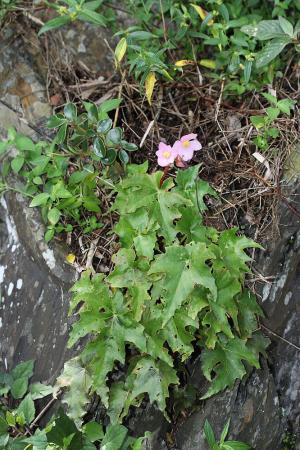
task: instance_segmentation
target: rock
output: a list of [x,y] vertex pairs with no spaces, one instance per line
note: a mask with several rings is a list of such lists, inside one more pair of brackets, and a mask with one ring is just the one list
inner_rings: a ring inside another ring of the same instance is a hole
[[113,55],[109,50],[105,42],[106,38],[113,47],[113,45],[111,36],[100,27],[92,24],[77,21],[68,26],[64,34],[64,41],[65,45],[60,49],[62,60],[70,63],[73,62],[79,64],[83,63],[86,68],[92,72],[96,73],[100,76],[106,77],[110,76],[114,69],[114,60]]
[[[47,117],[51,114],[51,108],[48,103],[45,86],[41,73],[37,69],[36,63],[32,58],[32,54],[28,51],[22,38],[17,34],[15,29],[5,27],[0,34],[0,99],[14,110],[20,113],[25,119],[33,124],[41,123]],[[1,123],[2,128],[5,125]]]
[[[28,207],[28,200],[21,195],[12,192],[1,197],[0,204],[0,289],[1,293],[0,308],[0,361],[1,369],[12,369],[18,362],[30,359],[36,360],[35,369],[35,379],[47,382],[53,382],[60,372],[64,362],[69,356],[66,346],[69,322],[67,316],[69,305],[69,289],[77,278],[75,270],[65,263],[65,255],[69,252],[60,245],[55,244],[47,245],[44,240],[44,228],[38,210]],[[7,126],[13,126],[19,131],[33,138],[36,137],[33,130],[22,120],[18,114],[0,103],[0,136],[4,134]]]
[[300,289],[300,225],[299,200],[300,191],[299,184],[300,170],[300,146],[298,145],[288,161],[285,174],[286,181],[289,183],[283,193],[285,200],[281,204],[279,210],[279,238],[268,244],[266,253],[261,255],[258,267],[260,272],[265,276],[274,276],[273,282],[264,286],[261,290],[262,305],[267,317],[262,323],[270,330],[268,334],[272,341],[272,345],[269,352],[271,366],[282,409],[284,426],[289,427],[294,433],[298,433],[298,438],[300,442],[299,428],[300,424],[300,338],[299,334],[300,324],[300,305],[299,301]]
[[200,450],[208,449],[203,432],[205,420],[207,419],[212,426],[217,437],[219,438],[222,430],[229,417],[231,421],[230,431],[228,439],[240,440],[252,445],[254,449],[261,450],[279,450],[281,438],[280,417],[280,411],[278,398],[275,387],[274,380],[267,367],[262,370],[255,371],[248,379],[241,383],[237,383],[234,388],[209,399],[200,406],[201,409],[197,412],[192,414],[178,429],[176,433],[177,446],[178,450]]

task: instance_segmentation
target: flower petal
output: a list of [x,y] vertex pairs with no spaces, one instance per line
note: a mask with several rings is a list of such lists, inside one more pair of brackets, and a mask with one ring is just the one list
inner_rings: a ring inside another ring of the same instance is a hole
[[193,151],[197,151],[201,149],[202,149],[202,147],[201,143],[197,140],[192,140],[191,142],[190,140],[190,145],[189,149],[190,147]]
[[193,140],[197,138],[197,134],[192,133],[187,135],[182,136],[180,140],[181,142]]

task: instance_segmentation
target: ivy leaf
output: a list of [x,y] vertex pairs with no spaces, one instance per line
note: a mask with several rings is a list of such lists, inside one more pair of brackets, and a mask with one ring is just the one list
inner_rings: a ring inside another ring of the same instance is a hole
[[156,363],[151,357],[140,357],[135,364],[132,364],[131,369],[126,381],[125,388],[128,392],[128,396],[124,404],[124,415],[127,415],[129,408],[134,402],[135,400],[143,394],[147,393],[151,403],[156,403],[160,410],[164,412],[166,405],[166,400],[169,396],[169,386],[172,384],[178,384],[178,379],[175,370],[162,361]]
[[247,248],[262,248],[259,244],[248,238],[244,236],[237,236],[237,228],[233,228],[224,231],[220,234],[220,238],[218,244],[221,253],[221,257],[225,268],[229,270],[234,276],[239,277],[241,273],[250,271],[246,263],[252,260],[244,251]]
[[[248,362],[254,367],[259,368],[258,353],[248,348],[245,342],[237,337],[230,339],[226,344],[218,343],[214,349],[215,350],[204,350],[202,357],[202,368],[204,376],[212,383],[206,393],[202,398],[203,399],[207,398],[223,390],[228,387],[232,387],[236,379],[242,379],[246,372],[245,367],[242,361]],[[212,380],[212,373],[216,374]]]
[[161,292],[161,298],[164,304],[163,317],[163,326],[165,326],[169,319],[173,316],[175,312],[189,297],[196,285],[203,286],[209,289],[214,299],[217,295],[217,291],[214,278],[212,274],[211,269],[206,263],[215,258],[214,253],[203,243],[192,243],[185,246],[174,245],[166,248],[165,254],[159,255],[155,260],[151,267],[149,274],[161,274],[161,279],[157,284]]
[[54,388],[54,395],[55,397],[61,388],[67,388],[62,401],[68,405],[68,415],[80,428],[82,421],[82,416],[86,413],[85,406],[89,401],[88,393],[91,387],[91,379],[85,368],[80,363],[79,359],[77,357],[65,362],[62,374],[57,379]]
[[[189,204],[189,201],[179,194],[170,191],[173,186],[172,180],[167,180],[160,188],[160,181],[162,177],[162,172],[157,172],[151,175],[145,174],[135,174],[122,181],[118,189],[118,194],[113,209],[119,211],[122,215],[132,213],[136,211],[140,208],[145,208],[148,212],[149,219],[159,225],[158,235],[163,236],[168,244],[175,240],[176,232],[173,224],[175,219],[180,218],[181,214],[179,210],[180,205]],[[128,198],[134,192],[135,202],[128,202]]]

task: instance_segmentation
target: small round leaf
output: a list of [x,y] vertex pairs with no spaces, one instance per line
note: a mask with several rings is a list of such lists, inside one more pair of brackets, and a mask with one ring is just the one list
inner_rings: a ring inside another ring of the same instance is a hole
[[113,128],[108,132],[106,136],[106,140],[109,145],[117,145],[121,143],[122,136],[122,132],[121,128]]
[[69,103],[65,105],[64,110],[64,114],[67,120],[72,121],[74,121],[77,117],[77,109],[74,103]]
[[106,119],[99,121],[97,127],[97,131],[100,133],[106,133],[111,129],[112,125],[112,121],[109,117],[108,119]]
[[124,165],[128,164],[129,160],[129,158],[128,154],[125,150],[121,149],[123,150],[120,150],[119,155],[119,159]]
[[130,143],[124,140],[122,140],[121,143],[123,149],[130,152],[138,150],[138,146],[136,144]]
[[107,150],[106,157],[102,159],[102,163],[105,165],[109,165],[113,164],[116,159],[116,151],[114,149],[110,148]]
[[96,138],[94,141],[93,146],[94,152],[97,157],[104,158],[106,154],[106,148],[104,143],[101,138]]

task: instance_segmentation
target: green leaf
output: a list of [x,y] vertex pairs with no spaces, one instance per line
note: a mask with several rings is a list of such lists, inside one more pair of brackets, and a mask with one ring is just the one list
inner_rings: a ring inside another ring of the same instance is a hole
[[276,107],[278,102],[276,97],[268,93],[262,93],[263,96],[267,99],[270,104]]
[[57,114],[50,117],[47,122],[47,128],[51,129],[61,127],[59,126],[63,125],[66,121],[65,117],[61,114]]
[[127,165],[129,161],[129,156],[127,152],[125,150],[121,149],[119,152],[119,158],[122,164]]
[[21,377],[14,380],[12,385],[11,388],[11,393],[14,399],[19,399],[23,397],[26,393],[28,388],[28,377],[24,376],[26,377]]
[[100,120],[97,125],[97,132],[103,134],[107,133],[111,128],[112,126],[112,121],[109,117],[108,119]]
[[[155,222],[159,225],[158,235],[163,236],[168,244],[175,240],[176,232],[173,221],[181,216],[179,209],[181,205],[189,204],[188,200],[178,193],[170,192],[173,186],[173,182],[169,179],[160,188],[160,181],[162,176],[162,172],[157,172],[151,175],[139,174],[131,174],[118,185],[118,194],[115,202],[113,208],[117,210],[122,214],[127,214],[135,212],[140,208],[145,208],[148,212],[150,222]],[[128,197],[134,193],[135,202],[128,202]]]
[[41,430],[37,429],[34,435],[28,438],[22,440],[24,441],[21,441],[27,444],[31,444],[30,449],[35,450],[44,450],[48,447],[48,442],[45,430]]
[[[214,350],[204,350],[202,357],[202,368],[204,376],[212,383],[206,393],[202,398],[203,399],[210,397],[228,387],[232,387],[236,379],[242,379],[246,372],[245,366],[242,361],[247,362],[254,367],[259,368],[258,353],[247,347],[245,341],[244,341],[236,337],[233,339],[229,339],[227,343],[225,344],[218,343]],[[212,380],[212,373],[214,373],[214,377]]]
[[89,400],[88,394],[91,387],[91,380],[85,368],[80,363],[78,358],[73,358],[66,362],[62,374],[57,379],[54,388],[54,397],[61,388],[68,388],[64,395],[63,400],[68,406],[68,416],[79,426],[81,425],[83,416],[86,412],[85,407],[88,404]]
[[230,424],[230,420],[229,418],[225,425],[222,431],[220,439],[220,443],[223,444],[228,434]]
[[125,388],[128,393],[128,395],[124,405],[124,415],[127,415],[130,405],[134,404],[135,399],[139,398],[143,394],[147,393],[149,397],[150,403],[156,403],[158,407],[161,411],[164,411],[166,406],[166,400],[169,396],[169,386],[173,384],[178,384],[178,379],[175,370],[162,361],[156,363],[151,357],[140,357],[135,364],[133,363],[131,367],[130,374],[127,378]]
[[216,441],[213,430],[208,420],[205,420],[204,427],[204,433],[209,446],[210,446],[211,450],[216,443]]
[[275,38],[280,38],[285,36],[285,32],[281,28],[279,20],[264,20],[255,25],[246,25],[241,27],[241,31],[248,35],[257,39],[261,41],[265,40],[269,40]]
[[83,426],[83,432],[91,442],[93,442],[98,441],[102,439],[104,435],[103,430],[103,426],[96,422],[89,422]]
[[291,100],[287,99],[283,99],[278,101],[277,106],[280,110],[281,112],[290,116],[290,111],[294,106],[294,102]]
[[122,137],[122,132],[121,128],[114,128],[110,130],[109,130],[106,136],[106,141],[108,146],[120,145]]
[[22,401],[16,410],[17,414],[24,414],[24,417],[27,425],[28,425],[34,420],[35,416],[35,408],[33,400],[31,394],[29,393]]
[[59,222],[61,214],[61,213],[57,208],[54,208],[50,209],[47,216],[48,217],[48,221],[52,224],[50,225],[55,225]]
[[116,159],[117,154],[115,150],[111,148],[108,148],[107,153],[106,151],[106,156],[103,158],[101,162],[105,165],[112,165]]
[[31,139],[26,136],[21,135],[17,135],[15,139],[15,144],[18,150],[23,151],[34,151],[35,149],[35,145]]
[[40,28],[38,35],[40,35],[51,30],[58,28],[71,22],[71,18],[69,16],[65,15],[66,16],[60,16],[50,20],[51,21],[45,22],[47,23]]
[[211,271],[210,264],[212,260],[215,256],[204,243],[192,243],[185,246],[174,245],[166,248],[165,254],[159,255],[152,265],[149,274],[161,274],[161,279],[156,283],[160,288],[162,293],[161,298],[164,306],[163,313],[163,327],[182,304],[187,301],[195,286],[197,285],[205,287],[210,291],[213,298],[217,297],[217,291],[214,278]]
[[226,441],[226,450],[251,450],[251,446],[250,446],[247,444],[237,441]]
[[30,389],[29,390],[31,394],[33,400],[35,400],[40,399],[52,394],[53,392],[53,387],[38,382],[30,385]]
[[47,193],[41,193],[37,195],[36,195],[31,202],[29,206],[32,207],[40,206],[43,205],[47,204],[47,202],[50,197],[51,196]]
[[11,167],[14,173],[18,173],[20,171],[24,164],[25,160],[25,158],[21,156],[18,156],[12,160],[11,163]]
[[268,107],[267,109],[266,107],[266,112],[270,120],[273,121],[278,117],[280,113],[280,109],[278,108]]
[[126,438],[128,432],[127,428],[122,425],[110,425],[107,429],[103,440],[102,441],[101,445],[100,450],[120,450]]
[[84,8],[80,13],[78,16],[79,19],[85,21],[87,21],[91,23],[105,27],[106,25],[106,21],[104,16],[94,11]]
[[125,37],[121,38],[117,45],[115,49],[115,57],[117,62],[120,63],[125,55],[126,54],[127,46],[127,41]]
[[15,380],[22,377],[26,377],[28,380],[33,374],[34,360],[28,360],[28,361],[20,363],[11,371],[11,375],[13,378]]
[[294,32],[293,29],[293,25],[285,18],[280,16],[278,17],[280,25],[285,34],[289,35],[292,39],[293,37]]
[[59,130],[55,137],[54,141],[55,143],[59,144],[63,143],[66,137],[68,124],[66,123],[64,123],[59,129]]
[[106,148],[104,143],[102,139],[100,138],[96,138],[93,143],[93,147],[95,155],[100,158],[104,158],[106,154]]
[[122,140],[121,143],[123,149],[130,152],[138,150],[138,146],[132,143],[130,143],[126,141]]
[[256,68],[260,68],[266,65],[279,55],[281,52],[285,47],[285,46],[291,42],[290,38],[284,37],[280,38],[274,39],[267,44],[256,56]]
[[121,99],[112,99],[104,101],[99,108],[100,109],[100,113],[107,113],[116,109],[119,107],[123,100]]
[[64,116],[65,116],[67,120],[71,121],[75,121],[77,117],[77,110],[76,105],[72,103],[69,103],[65,105],[64,110]]
[[253,125],[258,129],[263,128],[266,124],[266,118],[263,116],[250,116],[250,120]]

